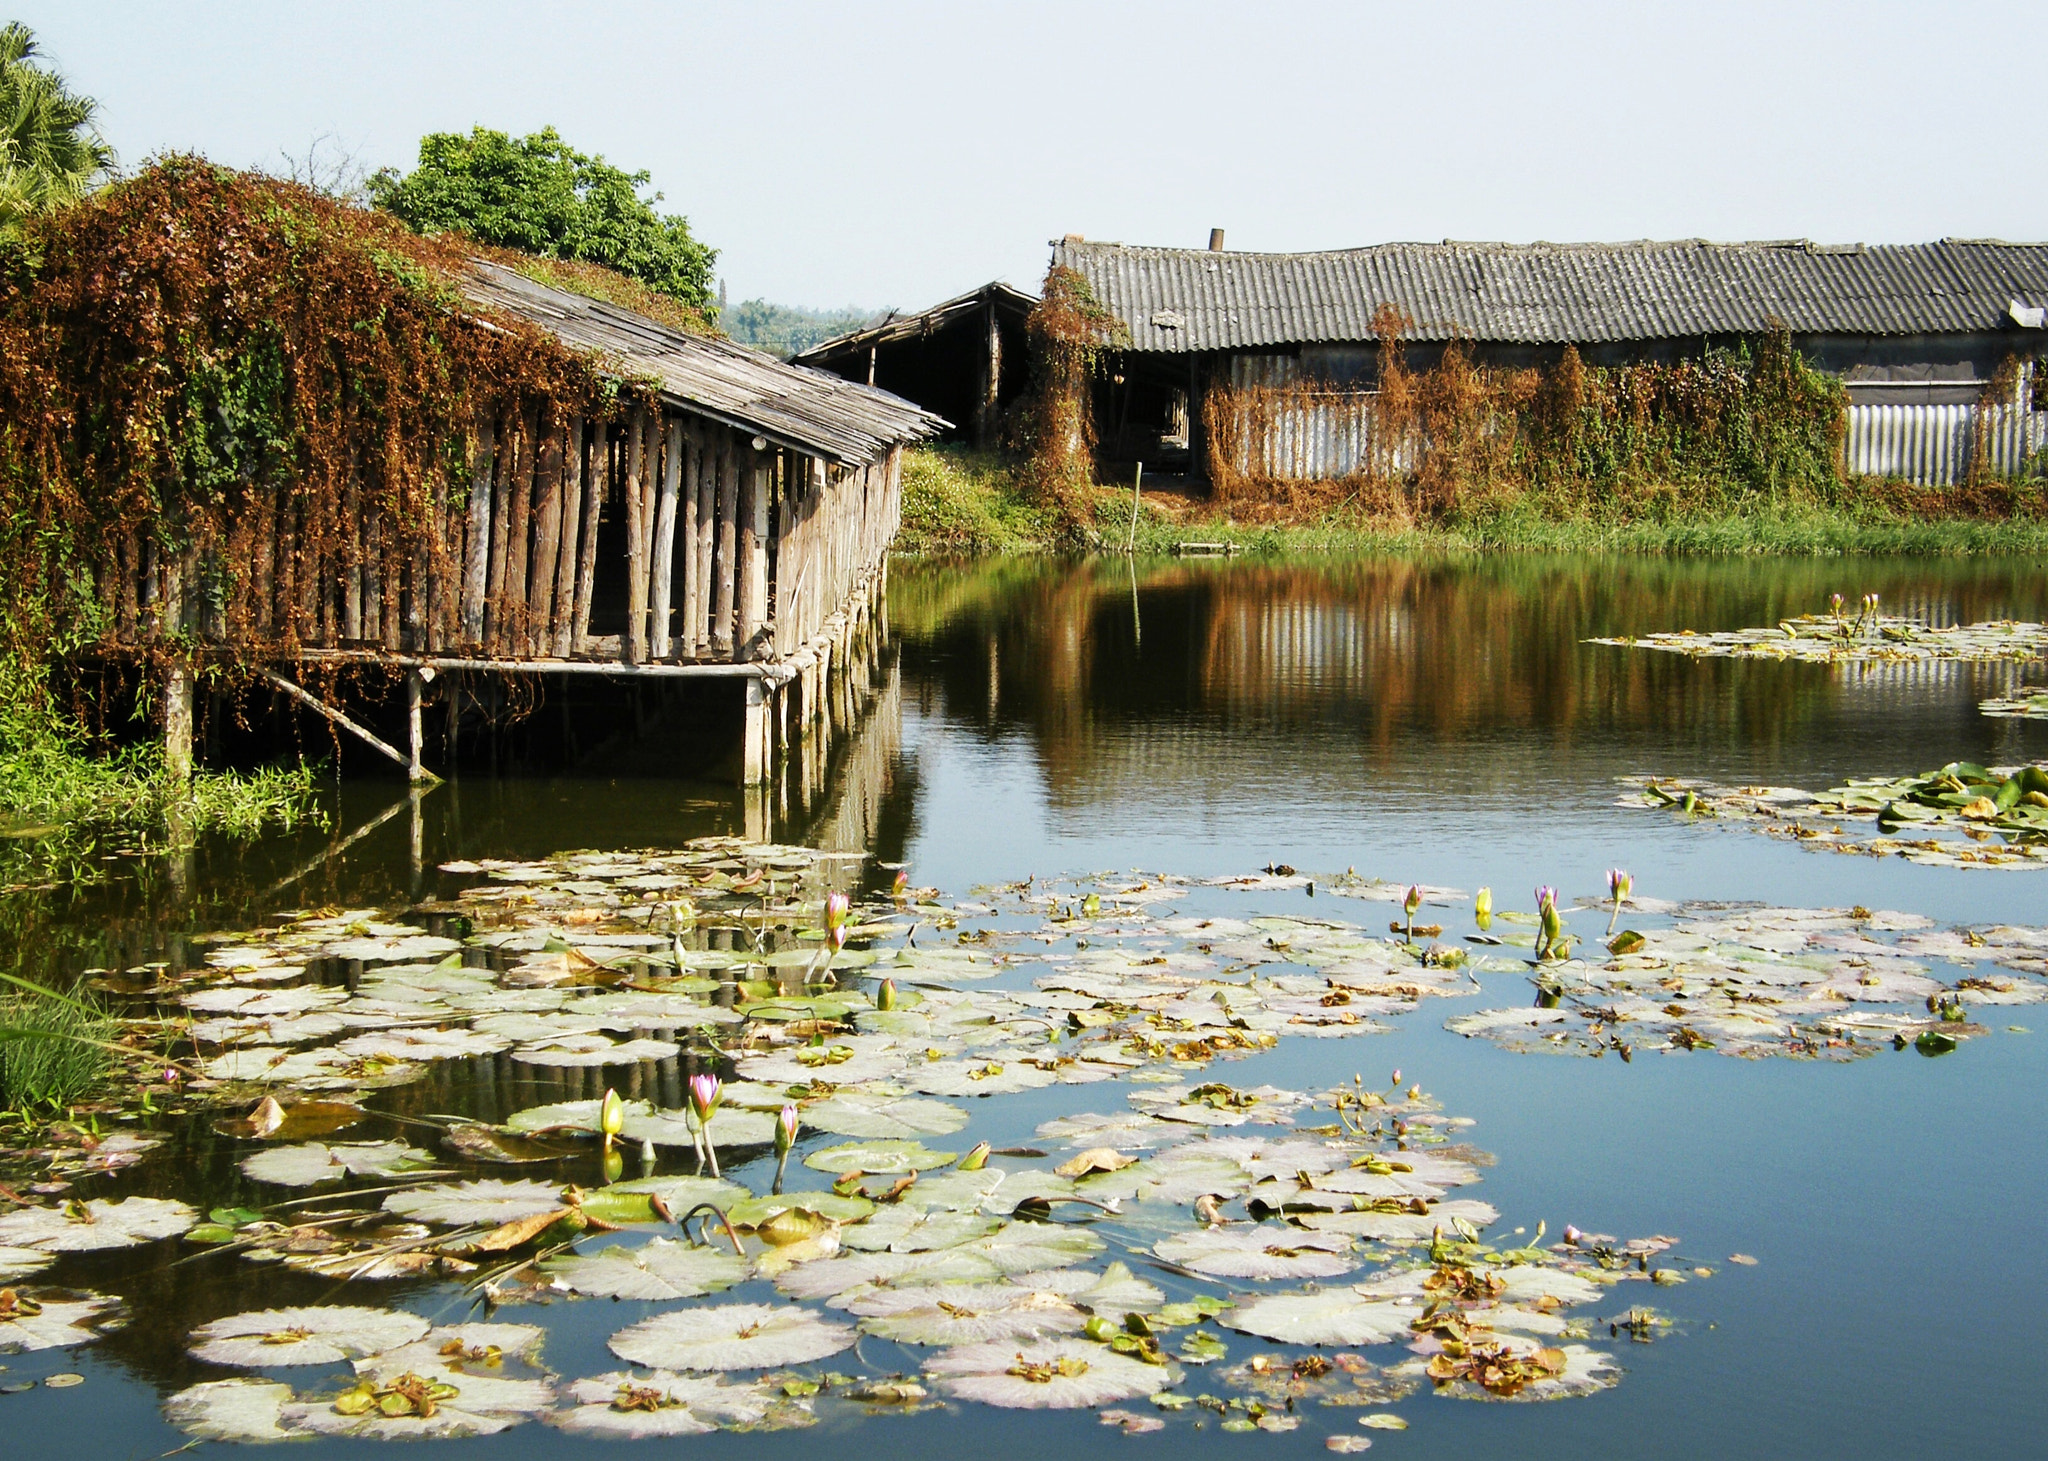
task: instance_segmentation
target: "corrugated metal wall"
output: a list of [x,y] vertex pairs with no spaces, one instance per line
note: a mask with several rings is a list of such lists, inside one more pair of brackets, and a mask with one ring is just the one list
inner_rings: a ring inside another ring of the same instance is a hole
[[1981,427],[1983,446],[1995,474],[2009,476],[2021,474],[2048,444],[2048,412],[2029,411],[2016,406],[1982,407],[1971,405],[1851,405],[1843,464],[1849,474],[1896,477],[1928,485],[1951,485],[1966,478]]
[[[2048,413],[2011,406],[1985,408],[1972,405],[1851,405],[1842,466],[1848,474],[1895,477],[1926,485],[1949,486],[1966,479],[1982,413],[1982,441],[1996,475],[2017,476],[2028,470],[2048,447]],[[1414,470],[1421,446],[1413,436],[1387,444],[1375,439],[1370,393],[1331,393],[1296,396],[1239,405],[1237,469],[1246,475],[1284,481],[1335,480],[1359,474],[1394,475]]]

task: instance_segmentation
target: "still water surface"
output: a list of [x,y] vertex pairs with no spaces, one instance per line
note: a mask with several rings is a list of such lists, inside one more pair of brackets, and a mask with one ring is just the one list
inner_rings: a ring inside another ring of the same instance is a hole
[[[897,647],[869,717],[836,753],[829,783],[778,835],[868,851],[953,894],[1034,874],[1134,868],[1199,876],[1250,872],[1268,864],[1498,890],[1511,907],[1543,881],[1570,897],[1597,892],[1606,866],[1627,866],[1643,895],[1903,909],[1954,922],[2048,922],[2048,871],[1972,872],[1810,852],[1757,834],[1614,807],[1616,775],[1646,771],[1823,788],[1852,776],[1913,773],[1954,758],[1999,763],[2048,757],[2048,726],[1981,717],[1975,702],[2016,682],[2006,666],[1907,676],[1670,656],[1584,644],[1595,635],[1747,627],[1877,590],[1889,609],[1948,621],[2048,617],[2048,581],[2034,563],[1512,561],[897,566],[890,604]],[[1441,1019],[1473,1004],[1427,1001],[1386,1037],[1301,1041],[1216,1069],[1214,1078],[1313,1089],[1399,1067],[1476,1125],[1466,1136],[1499,1156],[1480,1193],[1514,1226],[1677,1234],[1717,1275],[1654,1296],[1680,1331],[1652,1345],[1609,1344],[1629,1373],[1615,1390],[1547,1406],[1405,1400],[1410,1430],[1373,1436],[1386,1456],[1954,1457],[2036,1456],[2048,1431],[2048,1023],[2026,1008],[1983,1015],[1994,1032],[1939,1060],[1892,1052],[1846,1064],[1656,1054],[1628,1063],[1522,1055],[1445,1033]],[[245,925],[277,907],[403,903],[454,887],[433,865],[451,859],[666,845],[742,826],[738,800],[718,787],[596,769],[548,780],[455,782],[423,803],[419,873],[403,813],[296,878],[328,838],[204,848],[182,893],[159,875],[59,907],[18,956],[38,973],[147,958],[188,931]],[[185,1441],[159,1418],[160,1396],[210,1374],[181,1353],[192,1325],[245,1308],[322,1300],[328,1285],[219,1261],[164,1270],[177,1245],[157,1244],[153,1268],[87,1254],[47,1277],[127,1295],[132,1325],[86,1350],[12,1358],[8,1380],[75,1368],[88,1385],[0,1397],[7,1454],[158,1456]],[[1351,1413],[1316,1414],[1289,1436],[1188,1430],[1126,1439],[1079,1415],[965,1409],[799,1431],[657,1443],[752,1459],[885,1444],[905,1457],[1039,1456],[1078,1446],[1308,1453]],[[547,1361],[566,1377],[612,1369],[603,1341],[647,1306],[588,1301],[503,1317],[548,1324]],[[100,1191],[245,1201],[227,1144],[196,1137],[186,1156],[101,1180]],[[1376,905],[1199,889],[1188,911],[1313,913],[1368,922]],[[619,1452],[527,1425],[462,1448],[505,1458]],[[1009,1098],[981,1129],[1016,1141],[1076,1099],[1060,1087]],[[396,795],[390,783],[351,780],[334,793],[337,830],[365,823]],[[430,1286],[380,1288],[379,1299],[455,1321],[463,1304]],[[1488,1006],[1528,1002],[1518,976],[1486,975]],[[292,1454],[369,1454],[372,1444],[321,1441]]]

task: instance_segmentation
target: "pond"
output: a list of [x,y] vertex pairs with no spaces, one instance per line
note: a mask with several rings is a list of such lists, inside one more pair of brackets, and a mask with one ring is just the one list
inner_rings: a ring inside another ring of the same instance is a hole
[[[241,1349],[191,1353],[201,1326],[276,1307],[370,1306],[401,1330],[357,1342],[373,1404],[404,1374],[453,1367],[446,1409],[556,1375],[545,1401],[501,1401],[513,1420],[587,1401],[591,1427],[524,1422],[465,1446],[502,1457],[633,1454],[595,1432],[671,1421],[707,1454],[776,1458],[880,1441],[907,1456],[1034,1456],[1076,1445],[1559,1457],[1657,1448],[1672,1457],[2018,1455],[2046,1428],[2048,1015],[2028,1006],[2048,969],[2048,868],[1961,868],[1817,847],[1744,820],[1622,804],[1630,776],[1797,788],[2048,759],[2048,724],[1978,712],[2029,679],[2011,660],[1906,666],[1694,658],[1588,640],[1774,625],[1842,595],[1936,624],[2048,619],[2048,582],[2033,562],[1513,560],[897,563],[891,574],[892,645],[860,718],[770,832],[832,855],[815,862],[737,848],[748,813],[730,789],[662,775],[658,741],[554,779],[459,779],[418,801],[367,777],[332,792],[333,833],[200,848],[187,866],[138,868],[16,920],[17,967],[45,978],[165,963],[195,1026],[180,1058],[235,1085],[225,1111],[171,1095],[137,1123],[162,1145],[31,1202],[176,1199],[222,1226],[380,1204],[390,1188],[528,1183],[501,1207],[392,1208],[440,1236],[554,1212],[564,1183],[586,1188],[595,1225],[536,1277],[516,1261],[349,1279],[376,1251],[345,1246],[273,1262],[180,1236],[62,1254],[22,1284],[118,1298],[126,1320],[92,1343],[0,1355],[0,1414],[27,1455],[163,1455],[207,1431],[165,1419],[167,1397],[238,1376],[264,1377],[332,1431],[356,1376],[343,1353],[288,1366],[303,1320],[259,1321]],[[774,1110],[803,1089],[790,1192],[854,1189],[837,1256],[768,1245],[747,1222],[741,1263],[714,1219],[670,1302],[560,1264],[689,1240],[613,1189],[591,1127],[608,1085],[634,1104],[619,1149],[624,1186],[734,1205],[744,1194],[697,1184],[680,1073],[705,1069],[730,1081],[714,1130],[726,1178],[762,1195],[775,1180]],[[332,1101],[356,1084],[369,1116],[318,1141],[398,1144],[364,1173],[295,1188],[249,1158],[306,1144],[216,1133],[264,1092]],[[569,1387],[631,1366],[732,1366],[730,1391],[686,1405]],[[541,1162],[491,1165],[447,1137],[544,1105]],[[1462,1328],[1429,1327],[1428,1272],[1505,1273],[1518,1288],[1447,1305]],[[973,1301],[901,1312],[930,1253],[952,1254]],[[694,1019],[644,1001],[708,1000],[727,1060],[667,1059]],[[537,1353],[511,1328],[451,1336],[490,1360],[402,1348],[426,1328],[472,1322],[544,1329]],[[923,1341],[1023,1305],[1045,1321],[987,1327],[1018,1359]],[[1552,885],[1576,957],[1534,964],[1536,886]],[[978,1402],[1007,1388],[1037,1399],[1084,1381],[1104,1387],[1094,1408],[1013,1410]],[[832,961],[816,913],[828,887],[854,895],[847,953]],[[847,1331],[815,1355],[798,1339],[739,1366],[776,1323]],[[1121,1353],[1083,1321],[1151,1312],[1158,1355],[1119,1327]],[[695,1341],[658,1320],[772,1305]],[[1913,1042],[1953,997],[1955,1048],[1928,1059]],[[1468,1359],[1501,1340],[1520,1377],[1481,1385]],[[378,1442],[320,1433],[291,1454],[369,1454]],[[644,1061],[577,1063],[611,1038],[649,1041]],[[946,1168],[981,1139],[1001,1180]],[[346,1045],[289,1082],[264,1064]],[[1606,872],[1629,871],[1634,901],[1613,916]],[[1093,1146],[1115,1149],[1093,1172],[1052,1173]],[[1033,1020],[1058,1037],[1056,1061],[1026,1050]],[[1400,893],[1425,888],[1412,950]],[[1648,941],[1610,959],[1610,921]],[[325,1034],[264,1023],[337,1013]],[[1220,1227],[1194,1216],[1202,1194],[1224,1198]],[[1482,928],[1471,894],[1485,887],[1501,914]]]

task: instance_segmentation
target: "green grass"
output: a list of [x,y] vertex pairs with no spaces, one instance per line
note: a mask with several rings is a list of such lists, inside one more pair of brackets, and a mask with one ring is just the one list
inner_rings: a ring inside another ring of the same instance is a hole
[[[1726,509],[1638,516],[1551,509],[1527,497],[1439,522],[1377,517],[1353,508],[1336,508],[1277,523],[1237,523],[1218,511],[1175,517],[1143,505],[1134,538],[1140,553],[1166,553],[1187,542],[1220,543],[1247,552],[1302,556],[1370,552],[1592,552],[1714,556],[1887,554],[1927,556],[2024,555],[2048,552],[2048,518],[2032,494],[2016,494],[2011,516],[1899,510],[1847,486],[1840,501],[1763,504],[1748,512]],[[911,451],[905,464],[903,525],[896,549],[909,554],[979,556],[1065,550],[1082,543],[1109,552],[1122,551],[1130,537],[1130,498],[1125,491],[1104,491],[1079,532],[1061,526],[1054,513],[1027,500],[1013,468],[1000,457],[950,448]]]
[[903,521],[896,545],[898,551],[921,555],[994,555],[1038,550],[1052,539],[1054,524],[1049,513],[1026,500],[1012,468],[998,455],[951,447],[915,449],[906,455],[903,473]]
[[14,1111],[61,1110],[87,1097],[105,1078],[114,1061],[106,1045],[120,1033],[120,1024],[94,1002],[45,994],[16,994],[0,1000],[0,1107]]

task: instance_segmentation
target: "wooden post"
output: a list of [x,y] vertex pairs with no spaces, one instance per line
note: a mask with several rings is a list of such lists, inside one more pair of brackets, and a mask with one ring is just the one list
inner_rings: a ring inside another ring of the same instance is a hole
[[723,443],[720,455],[716,511],[716,551],[710,633],[714,656],[730,659],[734,650],[735,562],[738,545],[737,521],[741,439],[732,431],[722,433]]
[[713,593],[712,584],[716,523],[716,504],[721,452],[730,432],[719,429],[714,431],[700,431],[697,445],[698,489],[697,537],[694,550],[697,563],[694,598],[691,606],[692,634],[699,655],[710,654],[710,618]]
[[555,590],[555,621],[552,627],[552,654],[558,658],[566,658],[573,652],[575,637],[577,591],[580,564],[579,549],[584,489],[584,421],[573,416],[564,423],[565,479],[562,514],[562,533]]
[[658,507],[655,514],[652,563],[650,653],[655,660],[665,660],[672,654],[670,629],[675,528],[679,496],[682,488],[685,447],[681,423],[678,419],[667,426]]
[[694,657],[698,651],[701,625],[696,613],[699,588],[699,565],[697,552],[700,485],[703,467],[702,437],[695,424],[683,428],[680,437],[683,472],[679,498],[680,527],[677,548],[683,561],[678,595],[681,621],[675,649],[680,656]]
[[537,403],[520,411],[519,439],[510,494],[508,548],[503,587],[503,619],[494,648],[501,655],[523,656],[530,615],[528,572],[530,537],[537,461],[540,455],[539,420],[546,409]]
[[180,784],[189,783],[193,772],[193,684],[190,670],[182,665],[170,668],[166,673],[163,691],[163,725],[165,765],[171,780]]
[[602,506],[611,484],[609,425],[593,419],[584,494],[584,522],[579,545],[574,617],[571,638],[571,654],[581,655],[586,652]]
[[422,711],[425,678],[422,669],[414,668],[406,675],[409,745],[408,780],[414,784],[427,779],[423,764],[424,737]]
[[503,634],[505,569],[509,554],[509,535],[511,483],[516,471],[521,419],[514,404],[505,409],[499,433],[499,459],[495,473],[490,512],[490,535],[487,552],[486,612],[481,640],[487,650],[495,648]]
[[751,458],[743,464],[741,505],[738,513],[737,592],[739,625],[735,648],[737,656],[750,659],[758,650],[756,639],[765,624],[768,606],[767,587],[768,506],[773,480],[771,459],[762,438],[755,437]]
[[988,450],[994,446],[998,422],[998,399],[1000,390],[1001,342],[999,319],[993,297],[984,306],[985,346],[978,373],[978,392],[973,414],[973,440],[977,449]]
[[474,646],[484,643],[484,594],[489,585],[491,558],[491,469],[498,452],[498,423],[489,412],[478,412],[476,430],[476,454],[471,463],[469,475],[469,523],[462,549],[462,644]]
[[750,675],[745,681],[745,704],[743,718],[742,785],[751,787],[765,781],[767,772],[767,756],[765,747],[768,723],[768,710],[764,678]]
[[643,409],[636,407],[629,422],[627,437],[627,463],[622,489],[625,502],[625,524],[627,544],[627,578],[628,598],[626,631],[622,640],[622,655],[627,664],[645,663],[647,655],[647,585],[645,554],[646,539],[641,478],[644,470],[645,444],[642,419]]
[[535,479],[536,500],[529,590],[527,595],[530,611],[522,651],[532,657],[552,652],[554,595],[562,528],[564,459],[564,432],[551,406],[543,407],[541,447],[537,459]]

